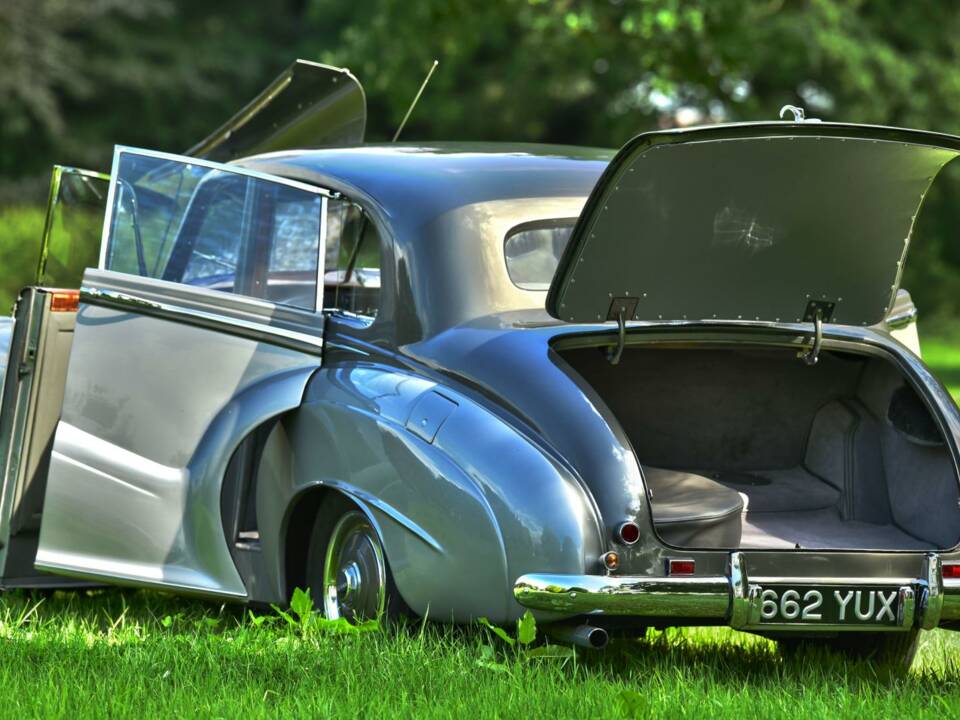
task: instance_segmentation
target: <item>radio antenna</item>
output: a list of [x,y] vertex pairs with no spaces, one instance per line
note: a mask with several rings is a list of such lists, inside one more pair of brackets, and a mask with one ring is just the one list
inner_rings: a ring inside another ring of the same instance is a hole
[[414,108],[419,100],[434,72],[438,65],[438,60],[435,59],[427,73],[425,78],[411,104],[394,135],[391,142],[396,142],[409,118]]

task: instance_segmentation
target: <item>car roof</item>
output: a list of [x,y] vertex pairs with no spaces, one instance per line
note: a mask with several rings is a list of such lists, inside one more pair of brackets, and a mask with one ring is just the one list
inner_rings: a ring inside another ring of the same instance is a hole
[[389,217],[420,225],[450,210],[471,204],[503,199],[587,196],[615,152],[608,149],[538,144],[467,143],[452,143],[365,145],[324,149],[283,151],[255,156],[236,161],[238,165],[323,186],[332,182],[358,190],[379,204]]

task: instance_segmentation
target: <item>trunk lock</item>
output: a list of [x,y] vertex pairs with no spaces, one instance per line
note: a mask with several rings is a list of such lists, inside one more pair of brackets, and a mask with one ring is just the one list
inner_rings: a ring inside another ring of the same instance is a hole
[[808,366],[813,366],[817,364],[822,344],[822,328],[823,322],[830,322],[835,306],[835,302],[825,301],[809,301],[803,318],[804,322],[813,322],[814,326],[813,333],[813,343],[809,348],[798,352],[797,356]]

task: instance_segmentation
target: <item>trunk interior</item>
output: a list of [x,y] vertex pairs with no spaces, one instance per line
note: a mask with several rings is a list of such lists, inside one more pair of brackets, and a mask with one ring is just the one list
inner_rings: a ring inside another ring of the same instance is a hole
[[809,367],[797,358],[795,349],[774,347],[648,347],[628,345],[618,366],[609,364],[603,350],[595,347],[557,350],[616,416],[630,440],[642,466],[651,497],[655,527],[662,540],[675,547],[767,549],[790,548],[908,550],[953,548],[960,537],[960,501],[955,465],[937,424],[922,400],[890,361],[864,355],[823,351],[817,364]]

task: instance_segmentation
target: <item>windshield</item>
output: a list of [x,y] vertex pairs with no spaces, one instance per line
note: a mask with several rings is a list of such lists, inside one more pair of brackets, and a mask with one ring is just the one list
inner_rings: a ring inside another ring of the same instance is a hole
[[525,290],[546,291],[549,287],[570,237],[576,219],[556,219],[522,224],[511,229],[506,236],[504,250],[507,268],[511,281],[518,287]]

